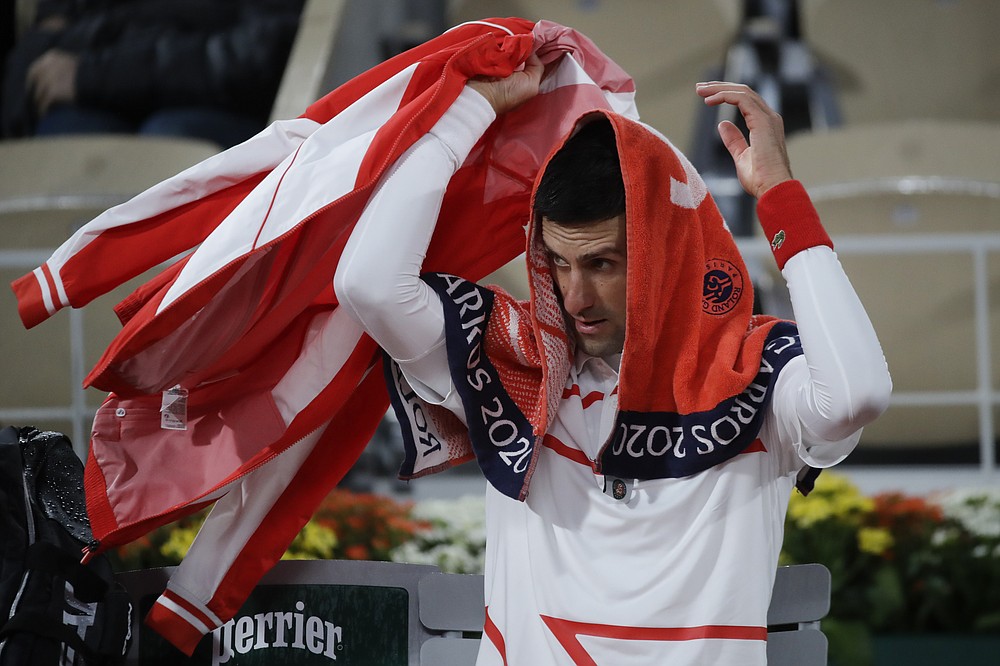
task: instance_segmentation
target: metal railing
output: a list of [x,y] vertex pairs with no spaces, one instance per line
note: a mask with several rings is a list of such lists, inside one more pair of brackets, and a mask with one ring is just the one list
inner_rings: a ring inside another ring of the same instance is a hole
[[[856,235],[835,237],[834,242],[838,256],[891,256],[929,254],[966,254],[970,260],[969,278],[973,288],[973,309],[972,316],[975,344],[976,388],[972,390],[893,391],[891,405],[910,406],[975,406],[978,414],[979,448],[979,468],[986,474],[1000,473],[995,454],[996,427],[993,410],[1000,405],[1000,392],[994,386],[990,325],[988,257],[989,253],[1000,253],[1000,234],[957,234]],[[770,260],[771,249],[763,238],[739,239],[738,244],[744,256],[761,262]]]
[[[70,309],[68,313],[56,316],[69,316],[69,333],[67,343],[70,349],[69,405],[47,407],[9,407],[0,405],[0,422],[24,425],[47,421],[68,421],[71,425],[71,439],[75,450],[82,459],[86,458],[90,432],[95,410],[87,404],[85,391],[82,387],[86,371],[84,344],[84,310]],[[23,250],[0,250],[0,269],[18,269],[27,272],[42,264],[51,254],[51,250],[27,249]],[[11,325],[20,326],[17,313],[4,313],[4,320]]]
[[[979,469],[990,474],[1000,474],[995,453],[996,426],[993,409],[1000,407],[1000,393],[994,385],[990,327],[988,254],[1000,252],[1000,234],[915,234],[903,235],[840,236],[834,240],[840,256],[863,255],[900,255],[962,253],[969,257],[969,278],[973,288],[973,320],[977,377],[975,390],[894,391],[891,404],[906,406],[975,406],[978,414],[979,448]],[[67,405],[56,407],[0,407],[0,422],[27,423],[38,420],[65,419],[72,423],[72,437],[79,453],[84,454],[95,409],[88,405],[81,384],[86,371],[84,353],[84,312],[70,309],[69,316],[69,331],[71,400]],[[0,268],[31,270],[49,256],[48,250],[0,250]],[[770,248],[763,239],[739,239],[740,251],[749,259],[761,263],[770,261]],[[12,313],[7,313],[7,322],[16,321]]]

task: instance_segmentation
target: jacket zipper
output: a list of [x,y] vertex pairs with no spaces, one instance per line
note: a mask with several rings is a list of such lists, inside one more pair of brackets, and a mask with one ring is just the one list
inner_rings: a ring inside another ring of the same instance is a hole
[[[26,525],[28,536],[28,546],[34,545],[36,539],[36,529],[30,499],[30,493],[27,481],[22,474],[22,486],[26,515]],[[30,576],[30,569],[27,569],[24,574],[20,585],[11,606],[7,620],[13,618],[19,607],[19,603],[22,597]],[[6,637],[0,643],[0,654],[1,656],[6,645]]]

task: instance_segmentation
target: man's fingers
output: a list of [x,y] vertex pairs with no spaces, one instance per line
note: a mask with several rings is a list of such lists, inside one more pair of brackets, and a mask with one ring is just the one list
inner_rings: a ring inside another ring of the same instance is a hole
[[36,109],[40,116],[45,114],[51,104],[51,94],[48,87],[42,79],[32,88],[32,94]]
[[529,77],[530,78],[540,82],[544,72],[544,66],[540,58],[533,51],[524,64],[524,70]]
[[716,106],[724,104],[729,104],[737,107],[742,115],[746,117],[760,117],[769,115],[772,111],[759,95],[751,90],[722,90],[714,92],[699,90],[703,97],[706,104],[710,106]]
[[721,103],[722,99],[716,100],[718,95],[727,94],[731,94],[736,95],[740,94],[753,93],[753,90],[744,84],[740,84],[728,82],[711,81],[713,82],[701,82],[696,85],[696,91],[699,95],[708,99],[713,99],[713,104]]
[[539,58],[536,54],[532,53],[525,62],[522,72],[513,74],[520,77],[524,80],[517,82],[521,88],[518,92],[520,96],[530,97],[536,95],[544,73],[544,66]]
[[729,104],[737,107],[742,116],[746,119],[748,126],[752,131],[758,124],[770,122],[777,115],[758,93],[748,86],[741,84],[711,82],[709,83],[699,83],[696,88],[697,93],[704,98],[705,103],[710,106],[717,106],[723,104]]
[[30,91],[36,107],[40,114],[43,114],[49,105],[50,89],[48,58],[47,60],[47,52],[35,60],[29,67],[26,73],[26,82],[28,90]]
[[36,59],[27,69],[25,77],[27,87],[30,89],[37,86],[40,73],[39,60]]
[[44,115],[51,103],[51,86],[43,70],[37,69],[27,77],[27,85],[39,115]]
[[525,62],[522,69],[505,78],[486,79],[481,77],[470,79],[468,85],[484,96],[490,103],[496,113],[500,114],[509,111],[538,94],[540,82],[544,73],[544,67],[537,55],[533,54]]
[[740,181],[746,191],[757,198],[775,184],[791,178],[791,174],[784,142],[783,122],[779,114],[770,107],[758,93],[746,85],[727,82],[704,82],[697,85],[697,92],[709,106],[728,104],[736,107],[745,122],[749,136],[745,136],[731,121],[722,121],[718,127],[720,137],[734,161]]
[[718,126],[719,135],[727,149],[733,158],[737,159],[749,146],[742,132],[731,121],[722,121]]

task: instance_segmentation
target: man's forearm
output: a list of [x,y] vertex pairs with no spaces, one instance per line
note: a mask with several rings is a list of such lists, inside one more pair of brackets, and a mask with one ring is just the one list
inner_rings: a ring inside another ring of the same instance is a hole
[[867,313],[831,248],[827,245],[829,241],[807,196],[798,183],[782,185],[787,191],[776,191],[763,199],[758,211],[787,283],[794,313],[809,371],[809,383],[798,393],[795,408],[799,420],[812,432],[826,440],[833,441],[845,439],[881,414],[887,406],[892,386],[881,347]]

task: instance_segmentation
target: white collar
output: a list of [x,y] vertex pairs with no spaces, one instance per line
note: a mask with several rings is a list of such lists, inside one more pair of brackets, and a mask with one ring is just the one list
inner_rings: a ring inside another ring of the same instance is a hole
[[577,349],[574,355],[574,366],[577,376],[581,373],[586,365],[591,362],[598,363],[605,366],[617,376],[620,371],[621,353],[615,354],[605,358],[592,356],[584,352]]

